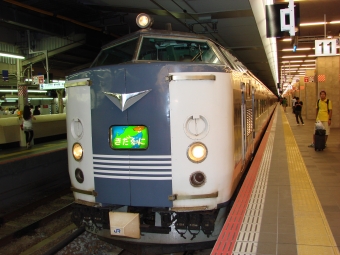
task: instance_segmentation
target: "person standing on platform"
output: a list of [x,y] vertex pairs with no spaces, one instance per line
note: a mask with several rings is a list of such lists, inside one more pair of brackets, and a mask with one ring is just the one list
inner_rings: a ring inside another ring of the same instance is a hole
[[31,114],[31,110],[29,105],[25,105],[24,107],[23,116],[23,129],[25,133],[26,139],[26,145],[27,149],[31,148],[31,142],[33,138],[34,134],[33,129],[32,119],[37,119]]
[[284,97],[282,101],[282,105],[284,109],[284,112],[286,112],[287,103],[287,99]]
[[36,105],[38,106],[35,106],[35,108],[33,112],[33,115],[40,115],[40,105]]
[[[320,94],[320,98],[317,102],[316,107],[316,121],[321,121],[326,131],[325,140],[326,143],[330,132],[331,121],[332,113],[332,101],[326,98],[326,92],[321,90]],[[313,143],[308,146],[309,147],[314,147],[315,141],[315,132],[314,130],[313,139]]]
[[12,113],[10,112],[8,107],[6,107],[4,113],[2,114],[6,115],[10,115]]
[[297,99],[298,98],[294,96],[292,100],[292,113],[296,114],[295,113],[295,104]]
[[299,120],[299,118],[302,124],[303,126],[304,124],[304,122],[301,115],[302,108],[303,102],[299,100],[299,97],[296,97],[296,101],[294,106],[295,110],[293,110],[295,114],[297,125],[300,125]]

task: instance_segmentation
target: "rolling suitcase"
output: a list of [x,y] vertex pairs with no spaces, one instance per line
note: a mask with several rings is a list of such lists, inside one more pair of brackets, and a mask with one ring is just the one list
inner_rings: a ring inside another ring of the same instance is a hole
[[326,130],[322,129],[317,129],[315,132],[315,143],[314,145],[315,151],[322,151],[325,147],[325,138]]

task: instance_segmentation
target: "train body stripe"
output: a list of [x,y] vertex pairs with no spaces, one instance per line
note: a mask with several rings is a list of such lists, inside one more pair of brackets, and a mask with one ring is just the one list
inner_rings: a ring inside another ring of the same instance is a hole
[[130,161],[124,160],[112,160],[94,159],[94,163],[103,163],[124,164],[167,164],[171,165],[171,161],[138,161],[128,160]]
[[110,173],[121,174],[125,174],[129,173],[130,174],[147,175],[171,175],[171,172],[156,172],[146,171],[142,172],[136,171],[117,171],[101,170],[96,170],[93,172],[98,173]]
[[170,170],[172,169],[171,166],[138,166],[120,165],[100,165],[94,164],[94,169],[99,169],[103,168],[103,169],[107,168],[114,169],[148,169],[166,169]]
[[93,154],[93,158],[113,158],[130,159],[165,159],[171,159],[171,155],[144,155],[140,156],[130,155],[113,155],[97,154]]
[[151,177],[133,176],[115,176],[109,175],[111,176],[101,175],[95,174],[94,176],[97,178],[114,179],[124,179],[128,180],[132,179],[137,180],[172,180],[172,177]]

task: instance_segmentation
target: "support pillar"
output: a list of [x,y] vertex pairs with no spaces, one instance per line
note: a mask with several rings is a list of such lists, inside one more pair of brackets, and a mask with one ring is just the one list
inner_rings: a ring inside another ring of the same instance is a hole
[[58,97],[58,104],[59,114],[62,113],[63,113],[64,107],[63,101],[63,97],[64,89],[59,89],[57,90],[56,90]]
[[[28,104],[28,87],[23,85],[18,85],[18,101],[20,113],[19,119],[20,125],[23,121],[23,112],[24,106]],[[21,147],[25,147],[26,145],[26,141],[25,134],[21,129],[20,131],[20,145]]]

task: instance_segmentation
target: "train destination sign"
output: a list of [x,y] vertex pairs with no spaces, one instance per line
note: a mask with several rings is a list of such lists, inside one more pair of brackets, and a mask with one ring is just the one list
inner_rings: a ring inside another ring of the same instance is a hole
[[147,149],[149,144],[148,129],[146,126],[112,126],[111,125],[109,135],[110,133],[110,145],[112,149],[130,149],[134,150],[143,149]]
[[40,90],[45,90],[60,89],[64,89],[65,87],[65,81],[58,81],[60,82],[55,82],[47,84],[40,84],[39,86]]

